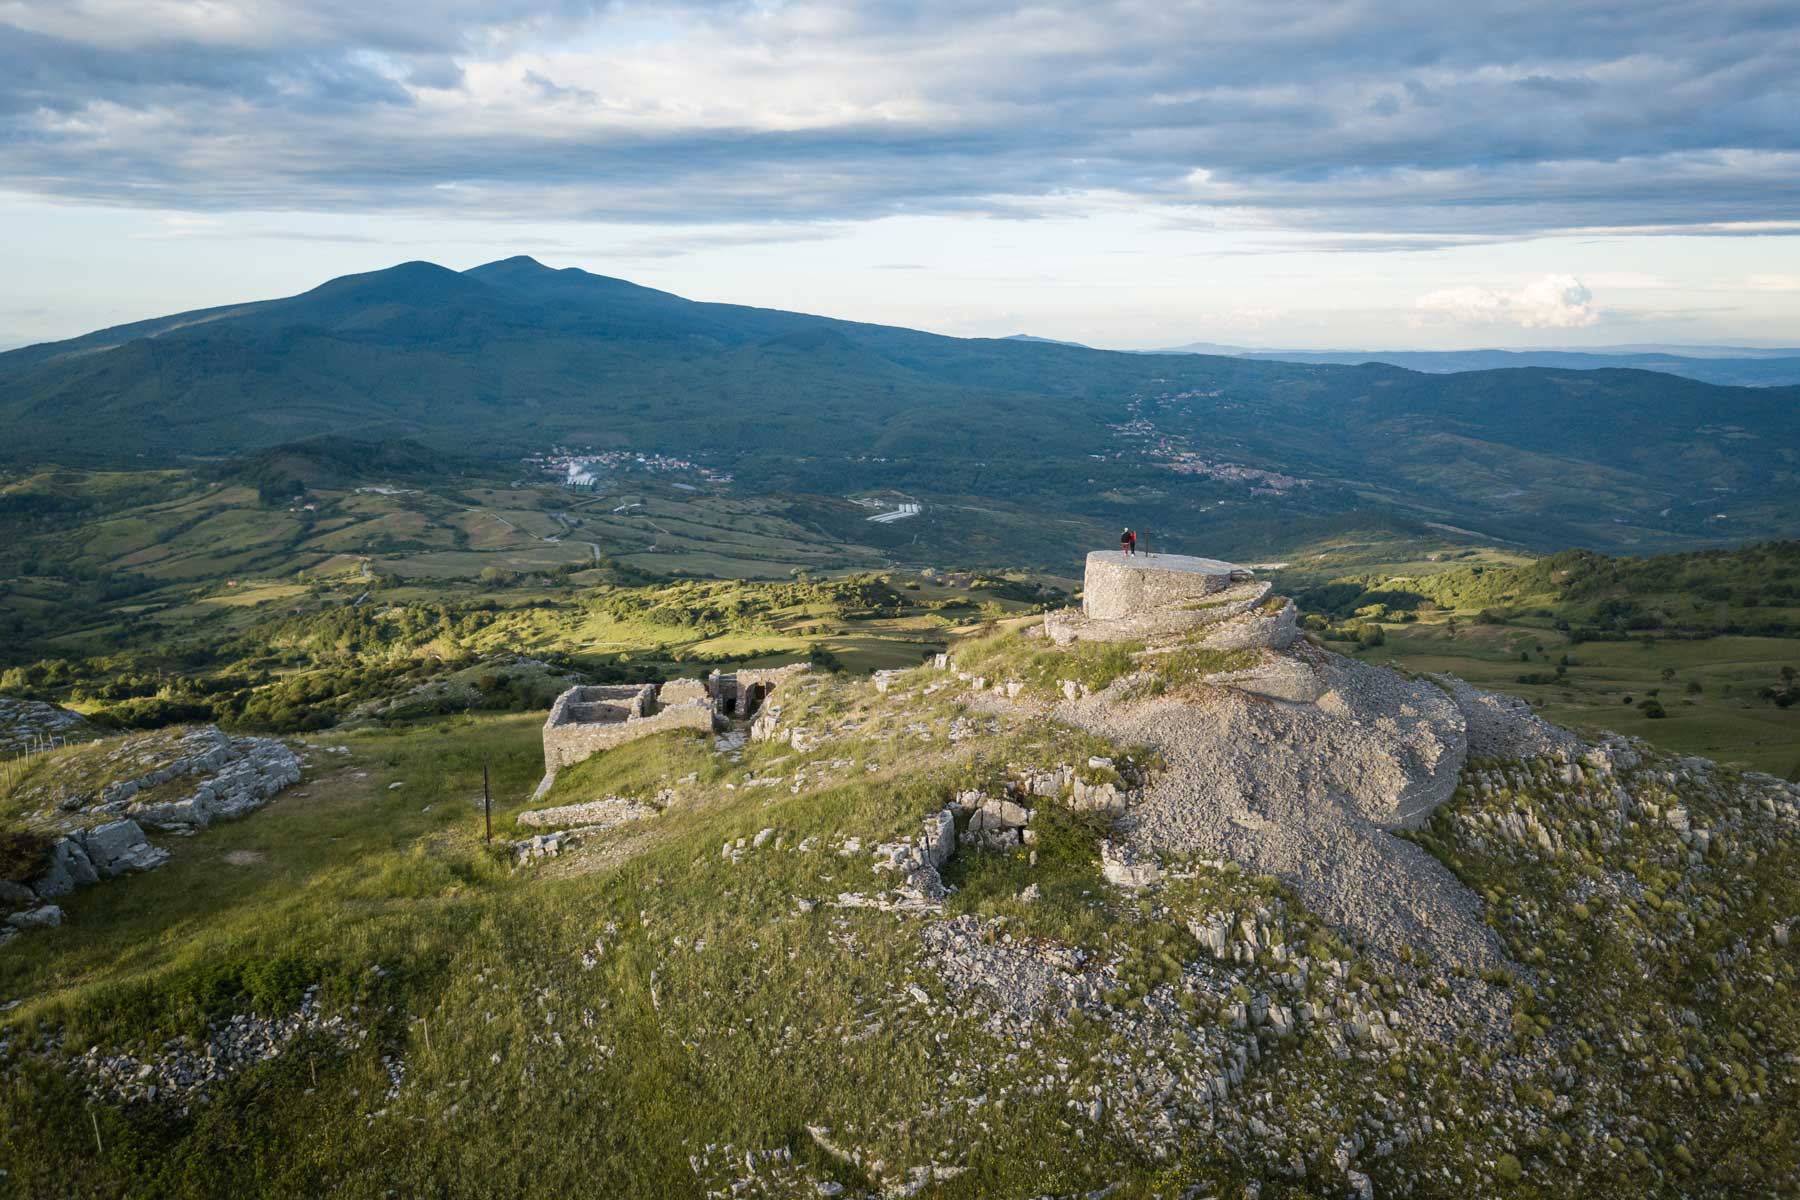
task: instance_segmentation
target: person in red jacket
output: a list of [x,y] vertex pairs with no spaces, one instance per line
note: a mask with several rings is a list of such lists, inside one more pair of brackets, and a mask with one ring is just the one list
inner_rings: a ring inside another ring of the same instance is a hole
[[1127,526],[1121,533],[1121,553],[1128,556],[1135,556],[1136,534]]

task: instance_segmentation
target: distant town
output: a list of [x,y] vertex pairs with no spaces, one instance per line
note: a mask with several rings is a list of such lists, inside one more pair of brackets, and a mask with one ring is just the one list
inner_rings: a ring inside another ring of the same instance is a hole
[[[597,490],[601,485],[605,475],[637,471],[655,474],[686,473],[696,475],[708,485],[723,486],[733,483],[733,475],[687,459],[659,453],[624,450],[597,452],[554,445],[547,451],[525,457],[524,462],[528,470],[557,478],[570,490]],[[685,490],[699,490],[692,485],[675,484]]]

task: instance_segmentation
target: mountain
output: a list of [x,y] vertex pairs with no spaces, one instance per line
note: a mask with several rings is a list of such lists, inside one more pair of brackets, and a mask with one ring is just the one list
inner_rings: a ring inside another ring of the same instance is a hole
[[1609,347],[1590,350],[1517,350],[1401,351],[1249,349],[1197,341],[1158,353],[1225,355],[1284,362],[1351,365],[1378,362],[1427,373],[1446,373],[1526,367],[1590,370],[1610,368],[1658,371],[1712,383],[1736,386],[1791,386],[1800,383],[1800,349],[1772,350],[1735,347]]
[[1001,340],[1069,346],[1081,348],[1088,348],[1084,344],[1067,340],[1047,338],[1020,333],[1007,336]]
[[1469,351],[1345,352],[1247,351],[1247,357],[1294,362],[1351,364],[1376,361],[1423,372],[1442,373],[1522,367],[1539,367],[1587,370],[1614,368],[1664,372],[1706,382],[1737,386],[1790,386],[1800,383],[1800,353],[1735,357],[1691,357],[1652,351],[1609,353],[1565,351],[1473,350]]
[[403,438],[499,465],[554,444],[669,450],[734,470],[742,487],[770,494],[884,487],[1085,512],[1157,529],[1197,526],[1250,539],[1368,506],[1538,544],[1670,547],[1800,532],[1793,494],[1800,445],[1800,388],[1724,388],[1651,370],[1526,368],[1431,374],[1378,364],[1330,365],[1202,355],[1118,353],[1023,339],[964,339],[769,309],[698,302],[619,280],[515,257],[458,273],[423,261],[333,280],[294,297],[185,313],[0,355],[0,457],[16,462],[155,463],[249,453],[325,434],[368,442]]
[[1246,348],[1238,346],[1200,341],[1163,349],[1150,351],[1146,353],[1191,354],[1219,355],[1228,356],[1248,356],[1257,353]]

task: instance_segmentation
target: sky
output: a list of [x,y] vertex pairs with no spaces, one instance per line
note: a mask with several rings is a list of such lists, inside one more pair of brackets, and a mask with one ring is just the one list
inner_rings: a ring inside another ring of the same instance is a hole
[[1800,5],[1791,0],[1431,0],[1206,0],[969,0],[616,3],[593,0],[0,0],[0,347],[42,341],[169,312],[296,293],[334,276],[422,258],[459,269],[520,253],[705,299],[755,304],[981,337],[1022,332],[1124,349],[1209,342],[1260,347],[1371,349],[1675,344],[1800,346]]

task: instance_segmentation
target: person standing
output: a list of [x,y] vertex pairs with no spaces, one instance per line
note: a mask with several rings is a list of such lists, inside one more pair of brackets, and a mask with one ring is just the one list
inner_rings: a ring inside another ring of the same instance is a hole
[[1128,556],[1135,556],[1136,534],[1127,526],[1121,533],[1121,554]]

